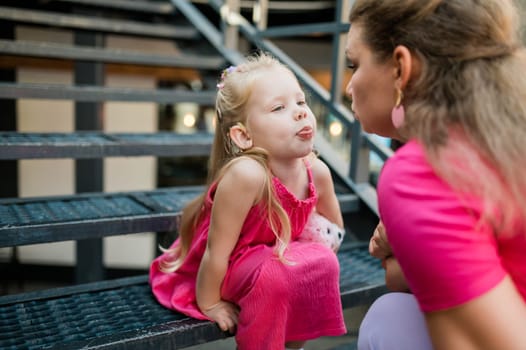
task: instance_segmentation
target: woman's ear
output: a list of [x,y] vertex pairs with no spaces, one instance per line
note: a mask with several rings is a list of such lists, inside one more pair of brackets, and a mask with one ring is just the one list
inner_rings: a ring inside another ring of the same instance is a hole
[[238,122],[229,129],[229,136],[233,143],[241,150],[245,150],[251,148],[253,144],[252,140],[245,127],[242,123]]
[[410,80],[419,74],[420,68],[420,63],[416,56],[413,56],[409,49],[405,46],[399,45],[393,50],[393,58],[395,62],[396,69],[395,70],[395,79],[397,83],[399,89],[404,90]]

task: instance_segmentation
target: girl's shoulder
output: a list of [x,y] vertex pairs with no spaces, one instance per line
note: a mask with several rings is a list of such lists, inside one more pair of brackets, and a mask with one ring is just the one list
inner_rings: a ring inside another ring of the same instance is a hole
[[226,194],[229,196],[233,193],[242,193],[245,199],[252,200],[253,204],[257,203],[261,198],[264,187],[268,180],[268,176],[264,167],[254,159],[246,156],[240,156],[227,164],[223,170],[223,172],[218,181],[216,195]]
[[266,182],[267,172],[263,165],[257,161],[249,157],[245,156],[241,156],[233,160],[228,163],[221,177],[222,179],[229,178],[234,180],[241,185],[241,184],[245,184],[258,185]]
[[305,158],[306,162],[306,163],[311,169],[312,174],[314,179],[323,179],[329,177],[331,177],[331,173],[329,168],[327,164],[313,153]]
[[306,158],[313,172],[323,173],[327,173],[329,170],[329,168],[326,163],[315,155],[314,154]]

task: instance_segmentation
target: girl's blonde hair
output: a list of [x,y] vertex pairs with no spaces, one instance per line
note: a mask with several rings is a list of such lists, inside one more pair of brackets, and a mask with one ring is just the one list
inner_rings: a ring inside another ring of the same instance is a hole
[[289,219],[274,191],[271,172],[267,162],[268,158],[267,153],[264,149],[254,147],[244,151],[239,150],[229,137],[229,131],[231,127],[239,123],[246,125],[246,104],[251,94],[253,87],[261,77],[263,78],[270,68],[281,67],[289,69],[268,53],[260,52],[246,58],[244,63],[236,67],[231,67],[223,71],[220,81],[217,86],[215,132],[214,139],[210,156],[206,191],[190,202],[184,209],[179,230],[180,244],[171,249],[162,249],[166,254],[160,265],[163,272],[172,272],[181,266],[187,254],[198,225],[202,218],[204,200],[210,186],[221,178],[228,168],[242,156],[254,159],[265,169],[267,174],[261,203],[265,211],[269,224],[277,239],[276,252],[280,260],[285,261],[284,252],[291,236],[291,228]]
[[406,119],[400,131],[407,138],[416,138],[423,143],[428,157],[435,170],[451,185],[461,193],[479,196],[484,199],[483,218],[501,232],[519,216],[526,217],[526,74],[526,61],[519,34],[518,11],[512,0],[356,0],[350,14],[351,25],[358,24],[362,29],[362,39],[380,62],[390,59],[396,45],[404,45],[422,61],[422,71],[417,81],[410,81],[404,92]]

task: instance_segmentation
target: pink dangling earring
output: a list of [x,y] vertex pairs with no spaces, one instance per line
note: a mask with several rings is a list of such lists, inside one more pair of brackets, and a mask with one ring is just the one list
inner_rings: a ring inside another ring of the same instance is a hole
[[392,110],[391,116],[392,122],[395,128],[400,128],[404,122],[405,116],[405,111],[403,106],[401,103],[403,96],[403,92],[399,89],[397,89],[398,96],[397,97],[396,103]]

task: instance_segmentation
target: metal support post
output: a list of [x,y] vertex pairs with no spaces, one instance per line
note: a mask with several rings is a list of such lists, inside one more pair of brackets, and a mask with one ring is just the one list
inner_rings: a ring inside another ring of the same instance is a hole
[[[100,280],[104,279],[103,254],[103,241],[100,239],[89,239],[77,241],[76,250],[77,263],[76,268],[76,279],[77,283],[82,283]],[[103,159],[78,159],[76,162],[76,193],[89,192],[103,192]],[[103,130],[103,125],[102,102],[75,102],[75,122],[76,130]],[[104,85],[104,68],[102,63],[88,62],[75,62],[75,85],[81,85],[100,86]],[[75,45],[80,46],[99,47],[104,45],[102,35],[88,32],[75,32]]]

